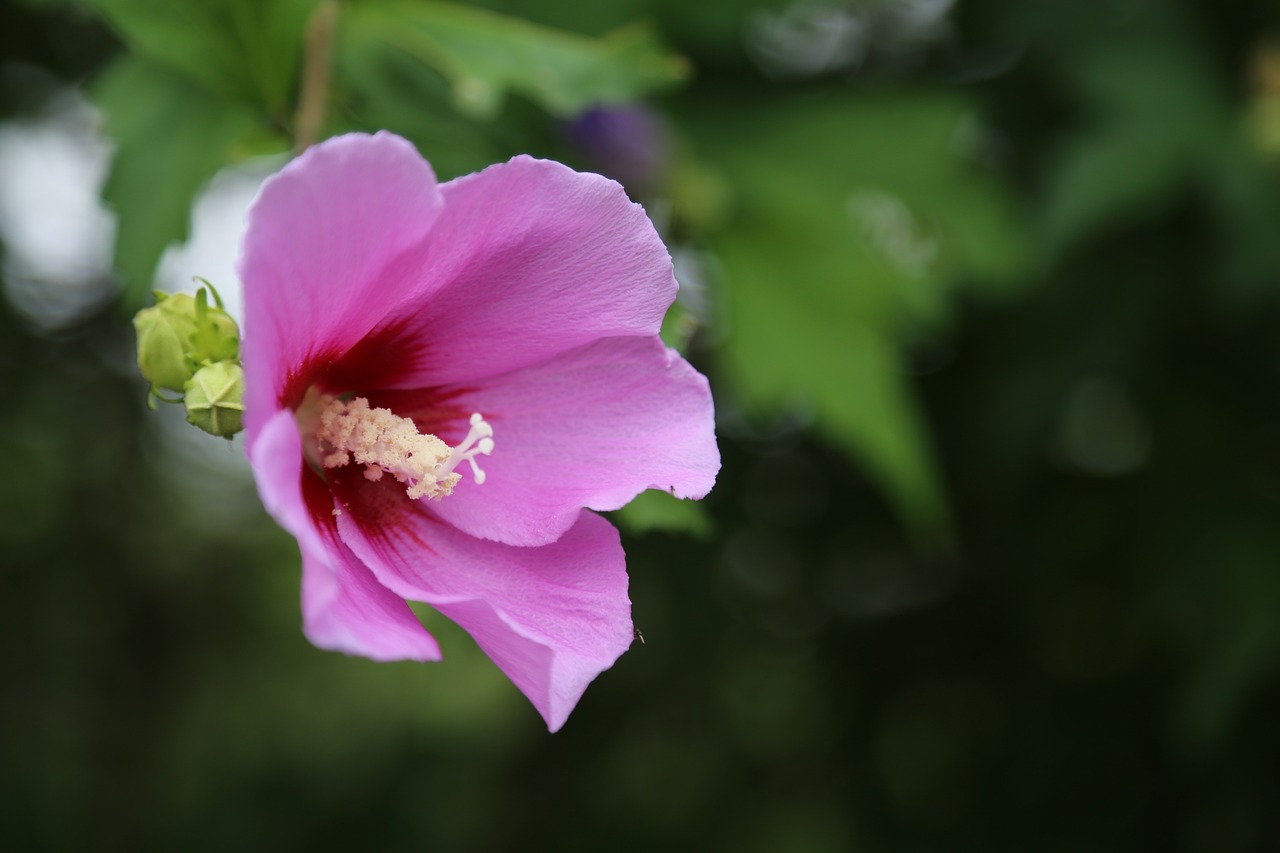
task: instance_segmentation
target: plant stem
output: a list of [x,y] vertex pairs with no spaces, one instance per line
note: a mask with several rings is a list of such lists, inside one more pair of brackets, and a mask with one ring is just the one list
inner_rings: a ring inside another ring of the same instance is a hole
[[302,76],[299,99],[294,122],[295,150],[299,154],[317,140],[323,124],[331,73],[332,45],[338,11],[338,0],[321,0],[308,24],[304,49]]

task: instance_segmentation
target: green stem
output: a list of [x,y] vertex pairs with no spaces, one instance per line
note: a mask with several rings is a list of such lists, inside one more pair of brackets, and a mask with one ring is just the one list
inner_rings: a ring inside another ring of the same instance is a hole
[[338,11],[338,0],[323,0],[312,15],[307,30],[300,93],[294,124],[296,152],[300,153],[317,141],[323,124],[331,74],[332,45]]

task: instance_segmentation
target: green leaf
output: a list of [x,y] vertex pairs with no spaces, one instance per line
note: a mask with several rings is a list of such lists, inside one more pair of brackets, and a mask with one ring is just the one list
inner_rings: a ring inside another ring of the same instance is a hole
[[523,94],[553,114],[569,117],[594,103],[628,101],[686,78],[688,63],[664,49],[649,29],[635,26],[620,29],[597,39],[538,26],[489,11],[446,3],[386,0],[356,4],[343,10],[343,38],[394,47],[435,69],[449,81],[458,110],[477,118],[491,118],[498,113],[508,91]]
[[807,244],[814,251],[830,255],[834,247],[783,238],[766,225],[734,229],[717,243],[730,287],[729,334],[724,350],[734,389],[752,410],[765,413],[784,407],[810,410],[819,429],[845,450],[854,454],[882,485],[906,522],[922,536],[932,536],[945,528],[947,514],[918,409],[893,337],[837,296],[838,282],[856,271],[822,270],[803,262]]
[[287,121],[292,111],[292,96],[298,81],[298,65],[306,24],[319,0],[90,0],[135,53],[186,78],[211,93],[257,105],[281,122]]
[[693,501],[678,499],[665,492],[654,490],[649,490],[642,493],[630,503],[614,513],[613,517],[623,529],[631,533],[645,533],[653,531],[684,533],[701,540],[709,539],[714,534],[714,523],[702,504]]
[[843,93],[742,109],[729,103],[698,103],[690,116],[700,154],[725,170],[736,200],[732,221],[712,242],[724,268],[728,309],[724,352],[731,381],[750,409],[764,413],[792,405],[811,411],[818,429],[861,460],[886,491],[906,523],[923,539],[944,534],[948,515],[923,423],[905,368],[904,348],[912,341],[938,334],[947,322],[958,284],[1004,290],[1018,282],[1028,263],[1027,245],[1014,204],[998,182],[967,159],[975,121],[963,100],[922,93],[855,95]]
[[1238,125],[1228,106],[1226,91],[1200,46],[1177,20],[1157,20],[1145,20],[1140,31],[1122,31],[1094,39],[1065,58],[1066,77],[1089,118],[1054,149],[1049,156],[1046,201],[1040,224],[1049,249],[1056,253],[1071,248],[1090,233],[1143,211],[1161,208],[1180,191],[1203,176],[1234,143]]
[[[334,83],[336,91],[327,129],[333,132],[390,130],[413,141],[428,158],[441,180],[478,171],[515,153],[519,145],[506,146],[493,139],[502,128],[498,123],[478,123],[461,115],[451,106],[449,87],[437,73],[401,51],[391,50],[372,40],[340,37],[336,46]],[[340,33],[348,32],[340,22]]]
[[252,134],[258,125],[258,114],[241,104],[217,98],[184,79],[142,59],[126,57],[112,65],[93,89],[94,100],[106,113],[108,134],[117,146],[103,196],[117,213],[116,266],[126,284],[126,308],[135,309],[145,304],[155,268],[165,247],[187,235],[191,203],[198,190],[220,167],[232,160],[238,142]]

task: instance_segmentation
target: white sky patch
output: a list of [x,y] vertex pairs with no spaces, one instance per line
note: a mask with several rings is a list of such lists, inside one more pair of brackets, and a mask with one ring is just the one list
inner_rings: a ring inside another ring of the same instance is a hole
[[111,158],[111,147],[101,134],[101,117],[76,90],[67,90],[54,97],[39,117],[0,124],[0,239],[4,244],[3,282],[5,294],[17,311],[38,327],[51,330],[69,326],[113,296],[116,288],[111,271],[116,218],[99,198]]
[[192,293],[201,285],[192,278],[198,276],[211,282],[222,296],[227,311],[243,326],[241,286],[235,267],[246,225],[247,212],[265,179],[282,165],[279,157],[237,164],[220,171],[197,197],[192,208],[190,237],[185,243],[169,247],[162,257],[155,278],[155,288],[166,291]]
[[[215,175],[193,202],[189,238],[185,243],[171,245],[162,256],[153,282],[156,290],[193,293],[201,285],[192,278],[198,276],[211,282],[222,298],[226,309],[243,329],[242,288],[235,269],[247,220],[247,213],[265,179],[280,168],[282,158],[270,158],[229,166]],[[174,487],[201,517],[233,529],[260,512],[252,485],[252,473],[244,455],[242,435],[229,442],[206,435],[184,422],[180,406],[161,406],[173,410],[160,419],[159,435],[164,453],[179,474]],[[199,490],[188,487],[191,482],[200,482]]]
[[206,434],[186,422],[182,405],[160,404],[147,425],[159,441],[147,445],[157,469],[169,484],[172,492],[204,525],[235,531],[260,516],[262,511],[254,489],[252,472],[245,454],[243,433],[230,441]]

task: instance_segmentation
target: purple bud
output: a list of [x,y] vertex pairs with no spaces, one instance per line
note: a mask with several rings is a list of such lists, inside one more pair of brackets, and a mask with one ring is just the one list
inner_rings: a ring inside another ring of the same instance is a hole
[[661,116],[643,105],[629,104],[614,106],[599,106],[588,109],[567,125],[566,134],[570,142],[581,151],[589,165],[601,173],[622,183],[632,195],[648,195],[661,186],[671,159],[669,134]]

